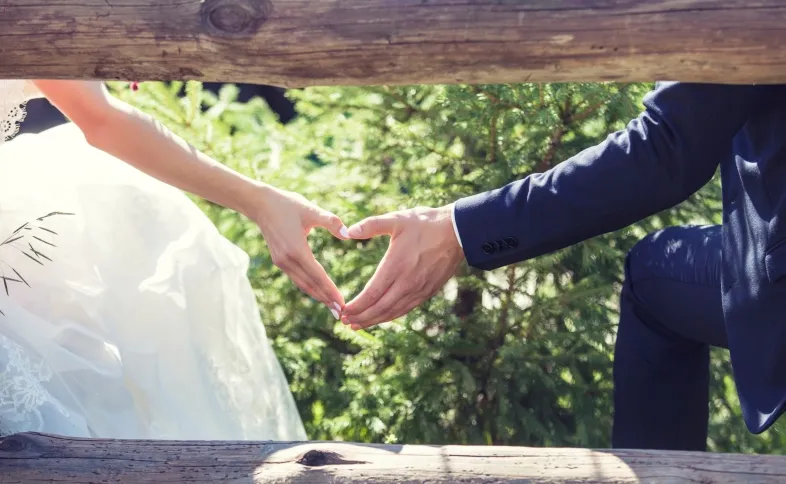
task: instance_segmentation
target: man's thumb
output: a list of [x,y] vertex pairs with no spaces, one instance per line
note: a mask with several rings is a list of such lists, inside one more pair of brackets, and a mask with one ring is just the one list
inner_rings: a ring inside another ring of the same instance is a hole
[[375,216],[367,218],[349,227],[348,231],[351,238],[356,239],[366,239],[381,235],[390,235],[393,231],[395,219],[392,215],[383,215],[381,216]]

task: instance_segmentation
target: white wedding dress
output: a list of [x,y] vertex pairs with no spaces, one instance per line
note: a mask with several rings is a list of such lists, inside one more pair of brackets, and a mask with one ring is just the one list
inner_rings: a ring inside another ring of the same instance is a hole
[[281,367],[267,339],[247,275],[248,256],[225,238],[186,195],[89,146],[77,127],[70,123],[38,134],[12,137],[22,119],[24,101],[37,95],[33,83],[0,80],[0,286],[0,435],[31,431],[81,437],[164,439],[306,440],[305,431]]

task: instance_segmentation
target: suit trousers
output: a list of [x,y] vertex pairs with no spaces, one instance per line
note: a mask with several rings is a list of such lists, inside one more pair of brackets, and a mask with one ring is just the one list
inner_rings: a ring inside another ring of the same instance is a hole
[[709,347],[728,347],[721,298],[721,273],[722,251],[720,226],[677,226],[645,236],[628,254],[625,264],[625,277],[621,295],[620,318],[614,358],[614,420],[612,438],[612,447],[675,450],[706,450],[709,398]]

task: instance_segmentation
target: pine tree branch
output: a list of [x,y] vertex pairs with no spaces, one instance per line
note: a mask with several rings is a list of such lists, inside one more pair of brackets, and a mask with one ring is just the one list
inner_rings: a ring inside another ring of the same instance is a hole
[[499,119],[499,115],[495,110],[492,114],[490,127],[489,130],[489,164],[494,164],[497,160],[497,124]]
[[501,108],[505,110],[511,110],[524,111],[524,108],[518,105],[507,102],[502,100],[494,94],[477,86],[471,86],[473,92],[484,96],[495,106]]
[[598,101],[587,108],[581,112],[572,114],[568,119],[570,125],[584,120],[597,113],[597,111],[606,105],[606,101]]
[[[509,330],[509,316],[511,305],[513,305],[513,298],[517,287],[516,266],[510,265],[505,269],[507,286],[504,292],[504,297],[500,313],[496,335],[490,343],[490,352],[486,360],[486,364],[480,384],[482,400],[482,409],[489,409],[493,403],[494,398],[490,396],[490,383],[492,375],[499,352],[503,346]],[[486,429],[491,438],[491,443],[497,442],[496,432],[492,429]]]
[[544,98],[543,85],[542,83],[538,83],[539,97],[539,106],[541,109],[545,107],[545,102]]
[[557,151],[561,144],[562,138],[567,128],[561,123],[555,130],[552,135],[549,142],[549,147],[545,155],[538,165],[536,171],[541,173],[547,171],[551,166]]
[[[546,171],[553,166],[553,161],[558,150],[562,145],[562,141],[563,137],[574,121],[571,111],[572,107],[571,99],[567,98],[564,106],[560,109],[560,122],[551,136],[548,149],[544,157],[539,164],[536,171],[541,173]],[[587,113],[588,116],[592,113]]]

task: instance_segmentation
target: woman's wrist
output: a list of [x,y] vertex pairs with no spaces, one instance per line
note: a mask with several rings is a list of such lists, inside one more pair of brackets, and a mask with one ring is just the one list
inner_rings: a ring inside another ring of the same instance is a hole
[[258,221],[265,213],[271,209],[270,202],[277,190],[270,185],[259,181],[249,180],[249,183],[239,191],[240,198],[238,211],[251,220]]

